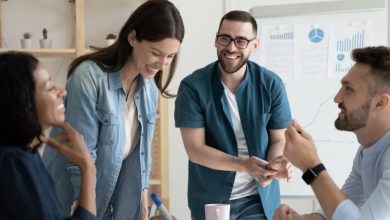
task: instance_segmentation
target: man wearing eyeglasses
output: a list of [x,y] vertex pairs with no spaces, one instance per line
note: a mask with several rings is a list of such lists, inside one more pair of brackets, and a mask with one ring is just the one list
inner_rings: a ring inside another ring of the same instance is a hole
[[291,121],[291,114],[283,82],[276,74],[248,60],[250,54],[256,50],[259,44],[259,40],[256,36],[257,26],[255,19],[248,13],[243,11],[231,11],[222,17],[215,41],[218,57],[218,61],[196,71],[187,77],[181,82],[175,105],[175,121],[176,127],[180,127],[183,140],[189,159],[188,200],[191,211],[192,219],[201,220],[205,218],[204,204],[221,203],[230,204],[230,220],[241,219],[272,219],[274,211],[280,204],[280,196],[278,179],[290,179],[292,174],[291,165],[283,155],[283,151],[285,142],[284,131]]

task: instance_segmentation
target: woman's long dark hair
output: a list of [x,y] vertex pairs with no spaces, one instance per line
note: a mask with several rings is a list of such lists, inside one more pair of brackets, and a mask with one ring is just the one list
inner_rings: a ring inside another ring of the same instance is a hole
[[[125,64],[128,59],[131,55],[133,50],[128,41],[128,36],[134,29],[136,32],[136,39],[140,41],[144,40],[152,42],[160,41],[166,38],[174,38],[182,42],[184,35],[184,25],[180,14],[177,8],[170,2],[166,0],[149,0],[136,9],[124,25],[119,33],[118,40],[111,46],[101,49],[96,52],[79,57],[72,62],[69,69],[68,76],[69,77],[77,66],[85,60],[93,60],[103,70],[109,72],[114,72],[120,70]],[[175,56],[171,63],[167,79],[164,85],[162,85],[162,70],[158,71],[154,78],[157,86],[161,94],[166,97],[173,97],[173,95],[166,91],[167,88],[174,74],[177,61],[177,56]]]
[[35,57],[26,53],[16,52],[12,52],[0,53],[0,99],[2,103],[0,110],[0,145],[24,146],[30,144],[34,138],[38,138],[42,133],[42,128],[39,122],[35,102],[35,83],[33,74],[39,62]]

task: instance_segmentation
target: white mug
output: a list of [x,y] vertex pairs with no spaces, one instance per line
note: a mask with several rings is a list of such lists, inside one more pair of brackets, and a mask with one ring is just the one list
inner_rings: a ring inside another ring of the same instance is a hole
[[230,214],[230,205],[228,204],[206,204],[205,207],[205,214],[206,220],[229,220]]

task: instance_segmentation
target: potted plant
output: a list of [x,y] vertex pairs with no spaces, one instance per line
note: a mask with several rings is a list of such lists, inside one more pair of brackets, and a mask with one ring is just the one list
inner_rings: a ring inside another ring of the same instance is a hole
[[48,36],[47,34],[48,32],[46,28],[43,28],[42,32],[43,36],[43,39],[40,39],[40,47],[43,48],[51,48],[52,46],[52,42],[49,38],[48,40]]
[[114,35],[116,34],[111,33],[107,34],[106,39],[105,37],[107,46],[109,46],[115,43],[116,37],[118,36]]
[[23,39],[21,39],[21,44],[22,48],[30,48],[32,47],[32,43],[31,34],[27,32],[23,34]]

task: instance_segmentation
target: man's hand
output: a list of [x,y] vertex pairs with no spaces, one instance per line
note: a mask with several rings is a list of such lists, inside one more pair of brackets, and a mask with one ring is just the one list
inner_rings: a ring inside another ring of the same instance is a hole
[[293,165],[297,167],[304,172],[308,169],[311,168],[320,163],[320,160],[313,140],[311,136],[302,129],[297,122],[293,121],[289,126],[285,132],[286,142],[284,151],[284,155],[290,160]]
[[245,159],[245,171],[253,177],[260,185],[265,186],[266,186],[272,182],[273,176],[277,174],[277,171],[267,170],[265,168],[268,163],[267,161],[260,159],[256,157],[252,156],[252,157]]
[[301,216],[294,210],[288,206],[284,204],[282,204],[279,208],[275,209],[275,214],[274,212],[273,220],[303,220]]
[[290,162],[285,156],[281,155],[282,156],[278,156],[270,160],[268,164],[266,165],[266,169],[269,170],[277,171],[277,173],[274,177],[274,178],[279,179],[287,179],[288,182],[291,181],[294,172],[292,164]]

